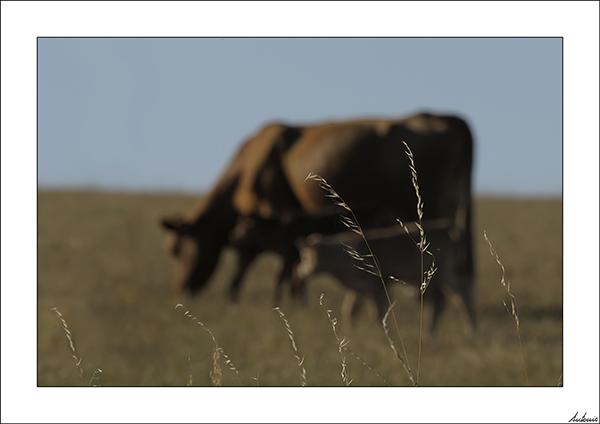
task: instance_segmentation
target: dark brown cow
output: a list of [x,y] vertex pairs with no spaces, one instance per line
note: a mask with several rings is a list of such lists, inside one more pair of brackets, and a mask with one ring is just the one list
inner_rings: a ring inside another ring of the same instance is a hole
[[[323,123],[315,125],[295,126],[276,124],[266,126],[244,143],[214,188],[210,191],[201,207],[188,218],[166,219],[162,221],[164,227],[174,232],[176,237],[173,253],[178,259],[177,280],[181,288],[193,293],[205,285],[215,269],[220,253],[230,242],[232,232],[241,219],[248,216],[275,217],[291,214],[317,214],[331,210],[331,201],[316,183],[304,181],[310,172],[326,179],[353,210],[364,228],[389,224],[396,218],[408,221],[416,219],[415,195],[403,141],[409,145],[414,155],[424,204],[425,219],[448,218],[452,220],[452,233],[464,272],[473,275],[473,253],[471,235],[471,178],[473,147],[472,137],[467,125],[461,118],[420,113],[403,119],[370,119]],[[239,265],[231,287],[235,295],[246,269],[262,248],[258,242],[253,249],[247,242],[245,248],[239,248]],[[297,257],[292,240],[283,240],[278,252],[284,256],[284,265],[279,280],[289,277]]]

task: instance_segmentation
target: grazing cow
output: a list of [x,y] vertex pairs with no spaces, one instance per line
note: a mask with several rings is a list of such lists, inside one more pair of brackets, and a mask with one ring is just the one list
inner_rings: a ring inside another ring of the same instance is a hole
[[[384,316],[389,306],[386,290],[394,279],[419,287],[422,281],[420,252],[415,242],[419,239],[419,231],[406,232],[401,226],[397,226],[370,230],[364,233],[383,277],[383,283],[377,272],[369,250],[362,237],[353,231],[330,236],[313,235],[299,243],[300,261],[294,272],[294,285],[304,285],[306,279],[317,274],[324,273],[333,277],[345,287],[355,294],[354,298],[360,301],[365,298],[370,298],[375,304],[380,320]],[[465,307],[473,329],[476,329],[476,317],[472,294],[473,286],[473,277],[460,266],[460,257],[449,234],[450,226],[443,226],[425,225],[427,239],[430,244],[429,251],[433,254],[437,269],[430,281],[425,293],[425,298],[433,302],[433,316],[430,329],[433,331],[445,306],[445,289],[448,287],[458,294]],[[432,256],[424,254],[424,268],[425,272],[431,266]],[[357,307],[352,309],[352,319],[356,318]]]
[[[421,192],[425,206],[425,219],[449,218],[453,221],[452,236],[460,256],[460,263],[467,273],[473,274],[473,258],[471,234],[471,175],[473,142],[468,126],[461,118],[420,113],[403,119],[392,120],[372,119],[322,123],[317,125],[295,126],[280,124],[267,125],[243,144],[217,183],[207,195],[199,208],[189,216],[162,219],[162,225],[176,236],[172,253],[177,259],[176,275],[179,287],[193,294],[205,286],[216,267],[221,251],[230,243],[232,232],[248,216],[281,217],[291,214],[319,214],[331,209],[331,201],[316,183],[304,181],[309,172],[320,175],[328,181],[354,211],[364,228],[373,227],[397,218],[407,221],[416,219],[415,196],[403,140],[407,143],[414,154]],[[238,248],[238,267],[233,279],[231,293],[234,298],[246,269],[262,249],[259,237],[254,244],[246,242],[245,248]],[[266,250],[279,250],[285,261],[278,281],[289,278],[296,258],[291,240],[282,240],[279,249],[270,248]]]

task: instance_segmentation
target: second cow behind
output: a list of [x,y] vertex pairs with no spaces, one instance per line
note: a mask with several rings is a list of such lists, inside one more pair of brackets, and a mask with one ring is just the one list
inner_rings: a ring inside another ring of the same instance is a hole
[[[386,293],[386,288],[396,280],[418,287],[421,282],[421,259],[420,252],[415,243],[419,236],[418,231],[407,231],[399,225],[371,230],[364,233],[368,246],[361,235],[351,231],[329,236],[313,235],[298,243],[300,260],[294,274],[294,284],[303,286],[308,278],[314,275],[324,273],[332,277],[356,295],[356,300],[372,299],[381,320],[390,306]],[[451,240],[448,226],[426,225],[426,236],[429,243],[429,249],[434,256],[437,269],[433,276],[425,293],[425,299],[433,303],[433,316],[431,322],[431,331],[435,329],[446,304],[446,297],[449,289],[458,295],[464,305],[472,327],[476,329],[476,315],[473,300],[473,277],[461,267],[457,254],[456,243]],[[373,266],[374,262],[370,255],[369,246],[373,253],[383,277],[383,283]],[[424,255],[424,271],[431,265],[432,256]]]

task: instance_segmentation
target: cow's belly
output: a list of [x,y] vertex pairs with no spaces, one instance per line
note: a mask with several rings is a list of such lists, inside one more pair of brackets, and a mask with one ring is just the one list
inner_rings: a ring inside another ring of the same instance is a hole
[[285,168],[290,185],[304,210],[309,213],[319,213],[330,209],[333,201],[315,180],[305,180],[308,174],[316,174],[324,178],[352,209],[359,219],[371,220],[375,216],[380,220],[393,222],[394,218],[413,221],[416,217],[416,198],[412,183],[407,159],[402,144],[375,138],[363,138],[357,139],[333,139],[311,140],[297,146],[289,152],[285,159]]

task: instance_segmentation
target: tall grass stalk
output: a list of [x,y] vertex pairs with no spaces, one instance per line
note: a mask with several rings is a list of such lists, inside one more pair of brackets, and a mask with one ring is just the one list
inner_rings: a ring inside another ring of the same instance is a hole
[[222,385],[222,369],[220,365],[220,357],[221,357],[219,349],[214,349],[212,357],[212,366],[210,371],[209,376],[213,385],[217,387]]
[[[54,307],[49,310],[55,313],[60,322],[67,341],[68,346],[76,368],[81,379],[84,380],[85,372],[83,365],[83,359],[78,352],[70,329],[66,320],[57,307]],[[91,374],[87,384],[89,386],[96,387],[100,385],[102,369],[96,368]]]
[[382,380],[386,385],[391,386],[388,380],[370,364],[359,355],[352,350],[349,345],[350,344],[349,340],[339,336],[337,332],[337,326],[338,322],[337,318],[333,315],[333,311],[328,309],[325,304],[325,295],[321,293],[319,301],[320,304],[324,309],[332,327],[333,332],[337,342],[338,342],[338,349],[341,359],[341,374],[342,380],[346,386],[350,386],[353,380],[349,380],[347,369],[347,362],[346,353],[351,356],[362,365]]
[[350,378],[348,373],[347,360],[345,353],[345,351],[348,346],[350,342],[345,337],[340,337],[337,331],[337,327],[338,321],[334,314],[332,310],[327,308],[324,297],[324,293],[321,293],[319,300],[320,307],[321,305],[325,311],[333,332],[335,338],[338,346],[338,352],[340,356],[341,366],[341,379],[345,386],[350,386],[352,382]]
[[193,375],[192,371],[191,358],[189,354],[187,358],[188,362],[188,376],[187,387],[192,387],[193,385]]
[[391,384],[374,366],[369,363],[359,355],[352,350],[349,346],[345,346],[344,349],[345,351],[362,365],[370,371],[381,379],[387,386],[391,386]]
[[500,283],[505,292],[505,298],[502,302],[507,312],[512,319],[516,330],[518,341],[524,376],[526,384],[529,385],[529,380],[526,359],[521,336],[520,323],[516,298],[511,289],[511,283],[505,278],[505,268],[498,254],[494,248],[492,243],[488,237],[485,229],[483,233],[484,238],[488,244],[490,255],[493,257],[500,268],[501,272],[501,276]]
[[[55,313],[60,322],[67,341],[68,346],[76,368],[81,379],[84,380],[85,371],[83,365],[83,358],[79,354],[76,348],[72,333],[65,318],[56,306],[50,309],[50,310]],[[102,373],[102,369],[96,368],[92,373],[88,381],[88,386],[96,387],[100,385],[100,377]]]
[[102,372],[103,372],[101,368],[96,368],[92,373],[88,383],[89,386],[96,387],[100,386],[101,376]]
[[[344,246],[349,255],[356,261],[355,267],[378,277],[381,282],[389,306],[388,313],[391,311],[392,301],[378,261],[372,250],[370,245],[358,220],[354,212],[343,199],[323,177],[309,172],[304,181],[312,180],[318,182],[321,189],[325,191],[325,196],[332,199],[332,202],[346,211],[347,215],[340,214],[341,222],[350,230],[361,237],[367,248],[369,254],[360,254],[348,246]],[[392,316],[402,350],[402,355],[396,354],[412,384],[416,385],[414,374],[410,366],[406,345],[403,340],[395,313],[392,310]]]
[[[222,358],[228,368],[236,377],[241,384],[241,380],[239,372],[237,368],[229,357],[218,343],[214,334],[208,326],[207,326],[188,310],[183,311],[184,316],[194,323],[200,326],[209,335],[214,346],[213,357],[213,363],[209,375],[214,386],[222,385],[222,371],[220,365],[220,359]],[[180,304],[176,304],[175,310],[181,309],[185,309],[184,305]]]
[[301,385],[303,387],[307,385],[307,379],[306,370],[304,366],[304,358],[300,354],[291,326],[287,318],[284,314],[279,307],[272,308],[277,312],[288,335],[293,353],[293,355],[297,362],[298,367],[300,371]]
[[[421,196],[418,181],[418,175],[412,151],[406,142],[402,141],[405,147],[405,153],[409,161],[409,167],[411,174],[411,181],[415,191],[416,199],[417,220],[416,225],[419,231],[419,240],[415,241],[420,253],[420,276],[421,280],[419,288],[420,295],[419,312],[419,332],[416,386],[420,381],[420,376],[422,356],[423,332],[424,296],[427,288],[436,270],[434,255],[429,250],[429,244],[427,240],[423,225],[423,217],[424,203]],[[431,265],[427,271],[424,270],[424,258],[426,254],[432,256],[432,261]],[[401,220],[398,221],[408,235],[408,229]]]
[[60,322],[67,341],[68,346],[76,368],[81,379],[85,378],[84,377],[84,369],[82,365],[83,359],[77,351],[70,329],[66,320],[62,314],[57,307],[50,308],[56,315]]

